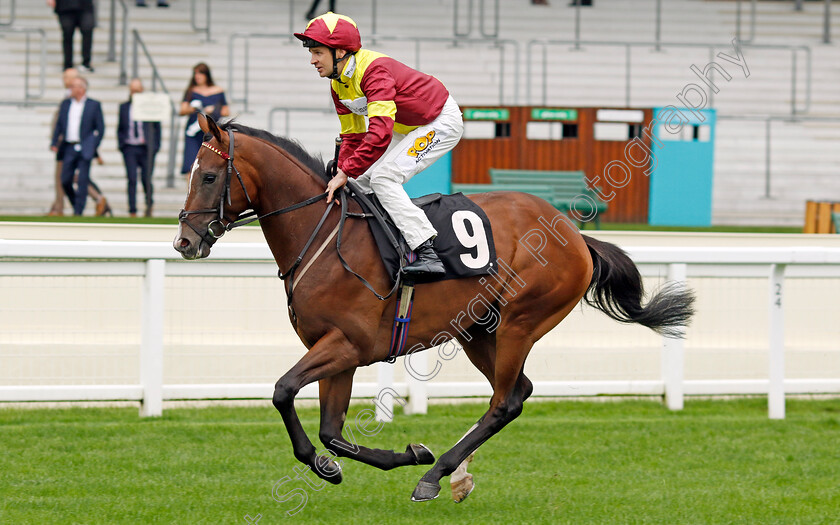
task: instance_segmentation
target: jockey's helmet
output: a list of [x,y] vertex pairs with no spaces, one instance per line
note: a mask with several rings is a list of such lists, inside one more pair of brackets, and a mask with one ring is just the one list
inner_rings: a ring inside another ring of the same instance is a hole
[[356,24],[350,17],[329,12],[311,20],[303,33],[294,33],[295,36],[303,42],[304,47],[315,47],[321,45],[334,49],[343,49],[351,53],[355,53],[362,47],[360,34]]

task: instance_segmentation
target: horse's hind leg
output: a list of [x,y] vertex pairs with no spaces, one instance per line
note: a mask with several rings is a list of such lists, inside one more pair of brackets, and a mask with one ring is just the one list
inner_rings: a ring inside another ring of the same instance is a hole
[[440,490],[439,482],[441,478],[452,473],[472,453],[482,444],[498,432],[521,413],[524,400],[530,393],[530,382],[520,372],[531,346],[525,333],[521,333],[517,330],[509,329],[497,332],[495,369],[494,374],[494,391],[489,410],[482,416],[474,427],[451,449],[441,456],[433,468],[423,476],[412,494],[412,501],[424,501],[436,498]]
[[[468,331],[471,339],[462,341],[463,349],[472,363],[487,379],[491,386],[494,386],[495,350],[495,333],[473,325]],[[452,499],[457,503],[463,502],[475,488],[473,477],[467,470],[477,451],[476,449],[464,460],[460,464],[450,476],[450,483]],[[471,432],[475,425],[467,433]]]
[[362,436],[371,434],[371,427],[375,427],[371,420],[358,417],[354,425],[349,425],[346,431],[348,439],[343,436],[342,432],[351,395],[353,375],[356,369],[350,369],[328,378],[322,379],[319,383],[319,394],[321,410],[319,437],[325,447],[337,456],[349,458],[385,470],[403,466],[434,463],[435,457],[428,448],[419,444],[409,444],[404,452],[399,453],[392,450],[372,449],[358,445],[358,439]]
[[[478,450],[476,449],[454,470],[450,476],[450,483],[453,502],[459,503],[465,500],[475,488],[475,484],[472,474],[466,471]],[[517,395],[522,395],[522,403],[529,397],[533,390],[533,386],[530,380],[521,372],[516,384]]]

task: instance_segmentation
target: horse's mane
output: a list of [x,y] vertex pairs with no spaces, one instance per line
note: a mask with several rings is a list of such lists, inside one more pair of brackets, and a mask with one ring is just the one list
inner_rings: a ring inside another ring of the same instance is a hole
[[298,141],[275,135],[267,131],[246,126],[231,118],[216,123],[220,130],[225,131],[229,129],[233,131],[242,133],[246,135],[264,140],[281,148],[299,161],[319,177],[328,183],[324,162],[320,155],[315,156],[306,151]]

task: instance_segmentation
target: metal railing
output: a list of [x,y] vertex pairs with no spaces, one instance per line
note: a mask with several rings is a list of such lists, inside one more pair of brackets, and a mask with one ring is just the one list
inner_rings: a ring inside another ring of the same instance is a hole
[[171,95],[165,86],[164,82],[155,65],[151,55],[137,30],[133,28],[132,33],[132,78],[139,78],[139,55],[138,51],[141,49],[152,71],[152,91],[156,92],[159,84],[163,93],[165,93],[169,99],[171,112],[170,129],[170,139],[168,161],[166,179],[166,185],[169,189],[174,187],[175,173],[175,158],[177,149],[179,133],[178,132],[179,128],[177,119],[178,113],[175,105],[172,101]]
[[765,133],[764,142],[764,171],[765,175],[764,188],[764,198],[769,199],[773,198],[771,180],[772,165],[771,161],[772,141],[771,127],[773,122],[787,122],[791,123],[802,122],[835,122],[840,124],[840,117],[797,116],[790,116],[768,115],[763,116],[749,115],[718,115],[717,120],[748,121],[755,121],[764,122]]
[[[487,0],[478,0],[478,7],[479,29],[482,37],[489,38],[497,38],[499,34],[500,23],[499,10],[499,0],[493,0],[493,10],[492,14],[493,24],[493,31],[488,31],[485,26],[485,22],[487,18],[485,4]],[[473,28],[474,12],[473,5],[475,0],[463,0],[467,2],[466,30],[462,32],[458,30],[463,24],[460,20],[462,15],[459,7],[461,0],[454,0],[453,27],[453,36],[460,38],[468,37],[472,34]]]
[[736,37],[740,43],[751,43],[755,36],[756,18],[757,0],[750,0],[750,16],[749,27],[750,35],[748,39],[742,38],[742,33],[741,29],[742,21],[742,9],[741,4],[742,0],[736,0],[736,16],[735,29]]
[[[26,28],[0,27],[0,33],[21,33],[25,34],[24,88],[24,93],[23,100],[0,101],[0,104],[12,104],[16,105],[20,104],[25,105],[39,104],[43,103],[35,100],[42,98],[45,92],[47,47],[46,34],[44,30],[39,28]],[[30,82],[32,65],[30,57],[31,53],[31,34],[38,34],[40,37],[40,65],[38,92],[30,91]],[[50,105],[55,102],[49,102]]]
[[[736,0],[736,16],[735,27],[736,35],[741,43],[748,43],[752,41],[754,37],[756,14],[756,0],[751,0],[750,27],[750,39],[741,39],[741,0]],[[656,0],[654,15],[654,39],[656,51],[660,51],[661,39],[662,11],[662,0]],[[581,2],[575,2],[574,40],[576,49],[579,49],[581,43],[581,10],[582,6]]]
[[831,43],[831,0],[825,0],[824,9],[823,37],[823,43]]
[[[526,46],[525,58],[526,62],[526,104],[533,104],[532,96],[534,48],[541,45],[542,76],[540,80],[542,92],[540,104],[546,104],[548,89],[548,74],[547,51],[548,46],[574,46],[573,50],[579,50],[581,45],[596,47],[625,47],[625,105],[631,108],[632,75],[631,49],[635,47],[660,49],[660,47],[699,48],[708,50],[710,62],[714,60],[716,49],[730,48],[733,44],[712,44],[669,42],[587,41],[569,40],[530,40]],[[794,115],[808,112],[811,104],[812,70],[811,50],[809,46],[801,45],[746,44],[740,43],[744,48],[787,51],[791,53],[791,74],[790,95],[791,105],[790,114]],[[798,51],[802,51],[805,57],[805,99],[802,107],[797,107]],[[714,107],[714,92],[710,89],[707,93],[709,100],[709,107]]]
[[[226,94],[230,104],[241,104],[243,112],[248,112],[249,94],[250,66],[250,40],[254,38],[285,39],[294,39],[293,34],[273,33],[244,33],[238,32],[230,35],[228,45],[228,77],[229,87]],[[243,39],[244,52],[242,64],[243,69],[243,73],[240,77],[243,84],[243,94],[240,98],[236,96],[234,81],[237,77],[234,74],[234,44],[237,39]]]
[[[824,8],[823,31],[823,43],[831,43],[831,24],[830,20],[831,16],[831,0],[824,0]],[[803,0],[794,0],[794,11],[803,11]]]
[[[414,42],[415,60],[412,67],[419,70],[421,66],[420,44],[432,42],[443,43],[450,43],[454,46],[482,44],[500,49],[499,68],[499,104],[517,104],[519,99],[519,89],[517,80],[519,76],[519,44],[516,40],[500,39],[467,39],[444,37],[420,37],[379,35],[375,37],[377,41],[408,42]],[[289,39],[289,35],[281,33],[240,33],[234,33],[229,37],[228,50],[228,74],[229,88],[226,93],[230,102],[241,104],[244,112],[248,112],[249,98],[250,63],[249,59],[250,39],[257,38]],[[505,100],[505,49],[508,44],[513,47],[513,97],[509,100]],[[244,53],[242,61],[242,75],[234,75],[234,53],[235,41],[243,39]],[[243,95],[237,97],[234,82],[235,77],[242,82]]]
[[128,32],[128,9],[124,0],[111,0],[111,10],[109,24],[109,45],[107,62],[116,62],[116,3],[118,2],[122,11],[122,25],[121,29],[122,33],[120,48],[120,61],[119,85],[127,85],[126,55]]
[[14,22],[16,18],[16,12],[15,14],[16,6],[16,0],[10,0],[10,11],[9,18],[7,22],[0,22],[0,28],[5,27],[11,27]]
[[[750,39],[741,39],[741,0],[736,0],[736,34],[743,43],[751,43],[755,35],[757,0],[750,0]],[[823,33],[823,43],[831,43],[831,0],[824,0]],[[803,11],[803,0],[794,0],[794,11],[800,12]]]
[[205,0],[206,4],[206,25],[202,27],[197,24],[196,7],[197,0],[191,0],[190,9],[190,20],[191,26],[195,32],[205,32],[205,41],[210,42],[211,14],[211,0]]
[[[298,18],[295,14],[295,0],[289,0],[289,11],[288,20],[289,22],[287,35],[283,35],[294,41],[293,33],[303,31]],[[371,26],[369,32],[371,41],[375,41],[375,36],[377,32],[377,0],[371,0]]]
[[[428,37],[378,36],[377,40],[392,41],[415,42],[415,61],[413,67],[421,71],[420,52],[420,44],[432,42],[443,43],[450,43],[454,46],[469,45],[487,45],[491,47],[500,49],[499,66],[499,105],[507,104],[514,105],[519,102],[519,42],[512,39],[484,38],[466,39],[460,38]],[[513,85],[513,96],[511,100],[505,100],[505,80],[506,76],[505,59],[505,49],[508,44],[513,48],[513,69],[512,73]]]
[[331,105],[320,108],[310,107],[295,107],[275,106],[270,109],[268,115],[267,129],[273,133],[275,133],[274,119],[276,114],[281,112],[285,114],[284,125],[284,131],[281,136],[289,137],[291,128],[290,123],[291,112],[314,113],[322,114],[326,116],[335,115],[335,109]]

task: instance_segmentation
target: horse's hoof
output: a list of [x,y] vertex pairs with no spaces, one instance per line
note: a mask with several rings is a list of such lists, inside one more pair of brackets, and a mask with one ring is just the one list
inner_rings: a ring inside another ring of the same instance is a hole
[[410,452],[414,455],[416,465],[429,465],[435,463],[435,458],[430,449],[421,443],[422,444],[409,444],[406,449],[406,452]]
[[416,502],[429,501],[437,498],[441,488],[439,484],[426,482],[421,480],[415,488],[411,497],[411,500]]
[[336,485],[340,484],[343,480],[343,477],[340,463],[334,461],[326,456],[320,455],[315,458],[315,468],[313,469],[318,477]]
[[465,477],[451,484],[452,494],[453,500],[457,503],[463,502],[470,494],[474,490],[475,486],[472,474],[467,473]]

